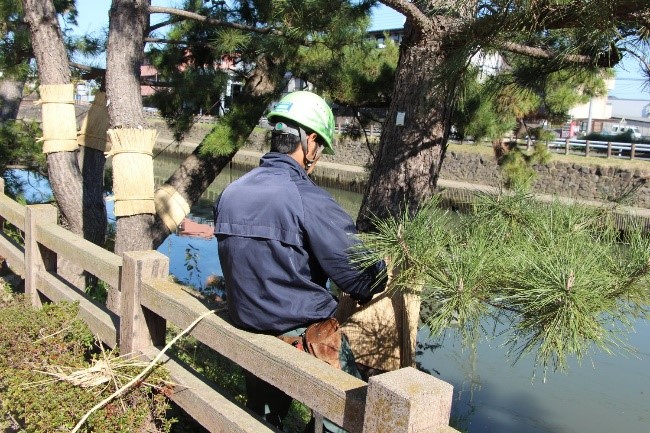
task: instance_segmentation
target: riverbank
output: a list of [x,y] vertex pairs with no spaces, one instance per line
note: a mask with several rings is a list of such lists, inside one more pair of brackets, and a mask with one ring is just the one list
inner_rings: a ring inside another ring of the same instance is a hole
[[[624,226],[631,215],[650,231],[650,163],[646,162],[558,155],[554,155],[548,164],[536,167],[538,178],[533,191],[540,200],[549,201],[559,198],[564,201],[596,206],[604,204],[603,198],[617,196],[631,189],[637,189],[632,206],[622,206],[620,212],[620,224]],[[447,207],[465,210],[472,202],[478,192],[498,192],[500,183],[499,171],[490,146],[463,145],[451,144],[448,150],[437,186],[443,202]],[[316,167],[312,176],[320,186],[342,189],[363,194],[368,181],[369,171],[367,167],[370,156],[367,149],[358,143],[340,141],[337,145],[337,155],[323,157]],[[245,171],[257,166],[260,158],[267,150],[265,131],[258,129],[251,135],[245,147],[238,151],[231,162],[233,168]],[[175,142],[163,124],[159,124],[159,137],[157,149],[169,153],[190,154],[210,129],[209,125],[196,126],[182,143]],[[357,154],[356,159],[350,157],[351,152]],[[344,164],[337,161],[349,162]]]

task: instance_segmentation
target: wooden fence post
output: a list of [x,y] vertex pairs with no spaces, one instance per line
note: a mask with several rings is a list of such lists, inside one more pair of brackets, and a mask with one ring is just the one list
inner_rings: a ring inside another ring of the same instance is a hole
[[366,408],[363,429],[363,433],[379,433],[383,432],[406,433],[424,431],[434,431],[435,427],[448,426],[451,410],[453,389],[452,385],[434,377],[410,367],[402,369],[371,377],[369,382],[366,400]]
[[607,158],[611,158],[612,152],[612,143],[613,142],[609,141],[607,143]]
[[26,300],[36,307],[40,307],[42,303],[37,288],[38,272],[57,271],[57,257],[56,253],[40,245],[37,238],[37,225],[42,224],[56,224],[58,220],[58,214],[57,210],[54,206],[47,204],[34,205],[26,206],[25,221],[25,288]]
[[585,157],[588,157],[590,153],[590,144],[589,140],[586,140],[585,145]]
[[569,153],[570,148],[569,143],[569,139],[567,139],[569,138],[565,139],[565,154],[568,155]]
[[630,158],[631,160],[635,159],[636,142],[631,142],[631,149]]
[[121,311],[119,337],[120,352],[124,355],[133,353],[152,345],[163,345],[165,341],[166,320],[141,306],[140,299],[140,292],[143,279],[154,278],[166,278],[169,274],[169,259],[161,253],[153,251],[124,252],[121,280]]

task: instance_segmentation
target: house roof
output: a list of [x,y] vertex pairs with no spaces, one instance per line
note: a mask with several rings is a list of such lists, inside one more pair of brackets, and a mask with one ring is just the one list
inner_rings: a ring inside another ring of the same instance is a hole
[[650,124],[650,118],[644,117],[624,116],[616,116],[612,115],[611,120],[615,120],[619,121],[623,119],[627,121],[631,121]]
[[368,30],[370,32],[397,30],[403,29],[405,21],[405,16],[398,12],[384,5],[381,5],[373,9],[371,24]]

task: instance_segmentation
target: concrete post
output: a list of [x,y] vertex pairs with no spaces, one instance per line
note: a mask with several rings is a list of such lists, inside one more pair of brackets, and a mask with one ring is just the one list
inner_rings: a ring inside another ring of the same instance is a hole
[[38,273],[51,271],[56,272],[57,268],[57,257],[56,253],[40,245],[37,238],[37,225],[46,224],[56,224],[58,220],[58,214],[57,210],[54,206],[47,204],[34,205],[26,206],[25,221],[25,287],[26,301],[37,307],[41,307],[41,300],[37,288]]
[[154,251],[124,252],[121,280],[121,312],[119,338],[120,351],[123,355],[137,352],[142,349],[154,345],[164,345],[165,339],[166,323],[165,319],[142,307],[140,301],[140,291],[142,287],[142,280],[149,278],[166,278],[169,274],[169,259],[161,253]]
[[410,367],[371,377],[369,381],[364,422],[363,433],[407,433],[423,431],[435,431],[437,427],[448,426],[451,410],[453,388],[450,384]]

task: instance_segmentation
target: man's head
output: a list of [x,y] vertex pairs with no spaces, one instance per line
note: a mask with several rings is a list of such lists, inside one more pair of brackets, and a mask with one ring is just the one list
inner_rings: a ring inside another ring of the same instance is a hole
[[284,153],[290,153],[293,149],[283,151],[281,148],[291,147],[291,141],[294,148],[298,141],[302,144],[304,151],[308,154],[307,141],[311,136],[319,146],[323,146],[322,152],[326,154],[335,154],[332,145],[334,129],[334,116],[329,106],[321,97],[313,93],[305,91],[297,91],[287,95],[281,99],[267,116],[269,123],[275,125],[272,134],[272,150]]

